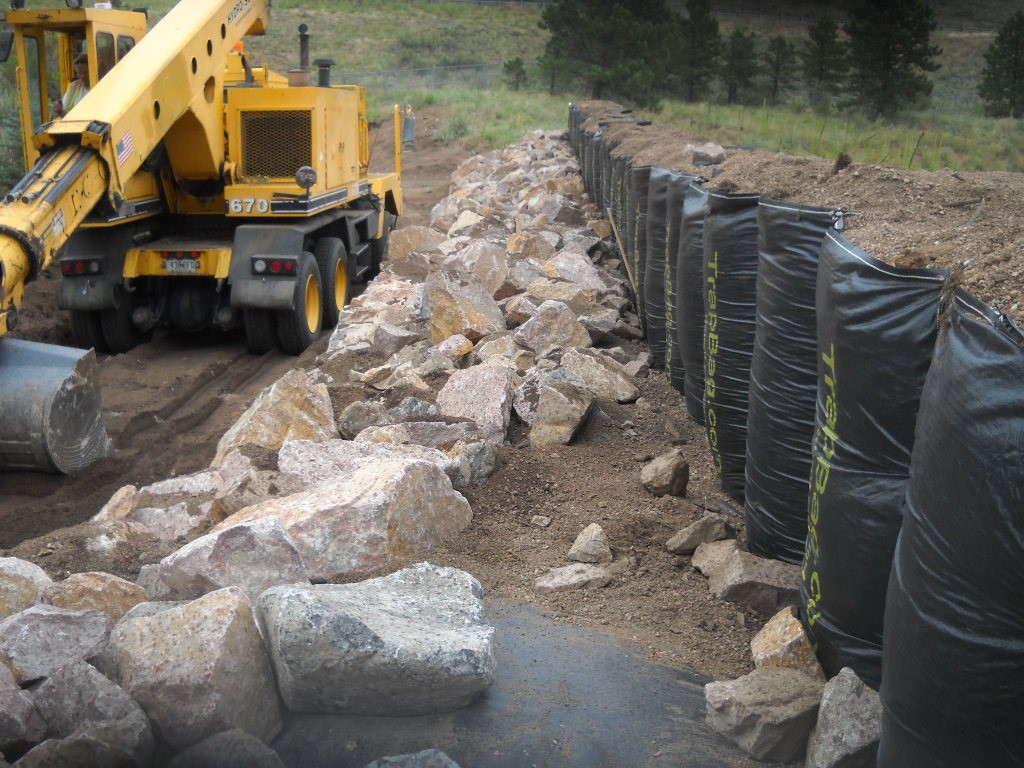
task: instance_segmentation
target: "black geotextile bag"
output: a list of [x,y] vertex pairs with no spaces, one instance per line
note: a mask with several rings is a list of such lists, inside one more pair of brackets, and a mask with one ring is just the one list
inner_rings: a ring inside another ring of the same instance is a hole
[[635,308],[642,324],[646,329],[645,314],[646,227],[647,201],[651,169],[650,165],[638,166],[634,165],[629,168],[628,177],[628,193],[626,209],[624,213],[626,223],[627,241],[625,245],[628,255],[629,275],[635,301]]
[[745,483],[746,435],[750,367],[754,344],[756,319],[756,292],[758,257],[758,194],[741,193],[737,194],[710,191],[703,233],[705,335],[705,377],[704,400],[705,428],[715,468],[725,492],[742,497]]
[[595,202],[600,206],[600,191],[601,187],[600,176],[600,159],[603,145],[605,141],[603,133],[599,131],[589,138],[589,157],[588,159],[590,179],[586,187]]
[[881,694],[884,710],[877,766],[883,768],[951,768],[1024,766],[1024,518],[1024,336],[1009,321],[965,293],[957,292],[947,328],[941,330],[921,397],[902,527],[896,547],[886,601]]
[[684,398],[688,416],[700,425],[704,425],[704,320],[703,231],[708,192],[696,179],[687,187],[680,222],[679,246],[676,256],[674,284],[678,286],[676,292],[677,342],[684,369]]
[[569,125],[570,141],[574,154],[579,158],[580,132],[580,126],[585,118],[582,111],[578,106],[573,104],[569,109]]
[[[624,251],[625,247],[625,235],[623,211],[625,203],[626,191],[625,178],[626,180],[629,157],[620,155],[611,157],[611,186],[609,198],[609,208],[611,212],[611,219],[615,226]],[[624,261],[626,257],[623,252],[622,257]]]
[[651,167],[649,175],[646,218],[646,246],[644,292],[645,319],[648,344],[652,359],[652,368],[659,369],[664,366],[666,343],[665,251],[667,236],[667,199],[670,171],[659,167]]
[[681,348],[678,342],[679,326],[678,311],[677,262],[684,202],[690,183],[699,177],[688,174],[670,172],[666,204],[666,208],[665,279],[666,341],[665,362],[667,377],[674,388],[680,393],[684,392],[685,367],[683,362]]
[[834,209],[761,199],[758,207],[759,255],[756,295],[756,334],[750,372],[745,481],[745,513],[749,550],[757,555],[793,563],[802,562],[807,532],[807,496],[818,381],[815,300],[819,254],[825,234],[834,225],[841,229],[842,212]]
[[801,584],[802,614],[824,669],[831,676],[847,665],[875,690],[879,684],[885,591],[903,510],[919,399],[933,351],[945,274],[939,271],[900,269],[878,261],[833,231],[827,233],[820,257],[817,289],[818,385],[808,501],[808,529]]

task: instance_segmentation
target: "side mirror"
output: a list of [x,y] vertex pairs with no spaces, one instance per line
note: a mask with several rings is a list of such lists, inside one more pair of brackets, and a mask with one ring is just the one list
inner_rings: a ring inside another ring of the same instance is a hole
[[0,31],[0,63],[6,62],[9,58],[14,41],[15,36],[13,31],[9,29]]

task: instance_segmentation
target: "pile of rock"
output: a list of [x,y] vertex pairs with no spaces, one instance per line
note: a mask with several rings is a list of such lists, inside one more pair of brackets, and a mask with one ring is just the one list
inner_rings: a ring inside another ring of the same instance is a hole
[[666,545],[671,553],[691,556],[691,566],[708,577],[711,595],[772,616],[751,642],[754,671],[735,680],[708,683],[705,687],[708,727],[732,740],[756,760],[790,762],[805,758],[807,768],[871,768],[875,763],[881,729],[881,703],[878,695],[846,667],[828,683],[796,610],[799,599],[799,566],[762,558],[741,550],[728,518],[710,513],[673,536]]
[[[291,371],[262,393],[221,441],[209,470],[119,491],[94,519],[88,545],[114,552],[131,534],[162,542],[168,556],[143,568],[135,584],[105,573],[75,574],[58,584],[28,562],[7,559],[0,572],[0,751],[23,755],[17,765],[147,764],[157,744],[179,754],[172,765],[215,763],[219,755],[238,754],[246,765],[276,765],[268,745],[280,731],[282,707],[298,711],[401,715],[440,711],[467,705],[493,680],[492,630],[484,622],[480,584],[468,574],[423,564],[379,579],[341,585],[325,583],[381,568],[459,534],[472,520],[472,509],[457,488],[487,480],[515,418],[535,444],[569,444],[601,400],[630,403],[640,396],[634,377],[647,371],[647,353],[631,356],[616,343],[642,337],[601,216],[581,200],[583,184],[563,133],[534,133],[519,145],[466,161],[454,175],[452,193],[432,210],[431,225],[393,232],[385,269],[347,309],[315,369]],[[569,555],[611,575],[611,550],[594,534]]]

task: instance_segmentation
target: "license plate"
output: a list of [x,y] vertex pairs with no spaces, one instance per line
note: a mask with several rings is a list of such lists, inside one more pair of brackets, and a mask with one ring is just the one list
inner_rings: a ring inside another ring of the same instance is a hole
[[193,273],[198,272],[200,265],[199,260],[190,258],[183,259],[165,260],[162,265],[165,271],[172,273]]

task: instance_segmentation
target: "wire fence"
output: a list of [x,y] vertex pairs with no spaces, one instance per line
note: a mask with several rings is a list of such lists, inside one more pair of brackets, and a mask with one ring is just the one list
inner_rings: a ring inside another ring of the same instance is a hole
[[416,90],[438,90],[450,86],[487,89],[501,85],[503,74],[503,64],[489,63],[386,70],[368,71],[340,71],[332,77],[335,81],[360,85],[375,91],[389,91],[397,89]]

